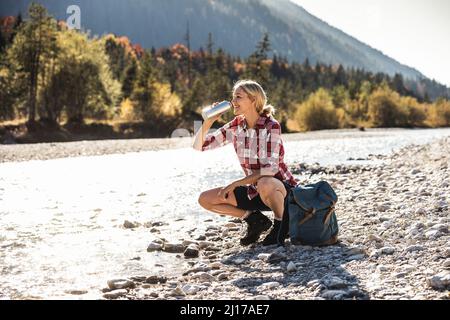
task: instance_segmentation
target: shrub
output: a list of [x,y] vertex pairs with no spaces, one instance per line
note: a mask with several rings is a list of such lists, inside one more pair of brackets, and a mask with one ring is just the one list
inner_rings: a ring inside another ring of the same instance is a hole
[[378,127],[393,127],[404,122],[404,110],[400,110],[399,103],[399,95],[390,89],[386,87],[380,87],[370,94],[368,101],[368,112],[369,120],[373,126]]
[[400,104],[403,108],[405,108],[407,116],[407,125],[413,127],[420,127],[424,126],[424,122],[426,118],[426,114],[424,106],[418,103],[418,102],[415,98],[409,97],[401,97]]
[[337,115],[330,95],[325,89],[320,89],[309,96],[306,101],[298,106],[295,117],[301,130],[309,130],[332,129],[338,128],[339,125]]
[[427,122],[433,127],[446,127],[450,126],[450,101],[443,99],[439,99],[433,104],[429,107],[428,112]]

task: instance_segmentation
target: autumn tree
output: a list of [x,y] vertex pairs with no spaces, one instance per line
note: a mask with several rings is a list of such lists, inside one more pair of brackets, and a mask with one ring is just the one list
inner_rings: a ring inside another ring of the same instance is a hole
[[319,89],[318,91],[310,95],[308,99],[303,103],[299,105],[296,114],[296,119],[301,129],[306,130],[334,129],[338,127],[338,121],[335,108],[334,107],[331,95],[325,89]]

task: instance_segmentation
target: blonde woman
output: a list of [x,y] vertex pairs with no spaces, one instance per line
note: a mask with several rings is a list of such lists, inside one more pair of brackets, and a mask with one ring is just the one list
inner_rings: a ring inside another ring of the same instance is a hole
[[297,182],[284,162],[284,149],[281,137],[281,128],[279,123],[273,118],[274,108],[267,104],[267,96],[260,84],[251,80],[241,80],[234,85],[232,103],[234,110],[235,118],[211,134],[206,135],[212,125],[221,115],[205,121],[195,137],[193,148],[200,151],[205,151],[223,146],[228,143],[232,143],[246,177],[235,181],[224,187],[211,189],[201,193],[198,202],[204,209],[223,215],[238,217],[247,222],[247,233],[240,241],[242,245],[249,245],[258,241],[261,234],[272,226],[272,222],[260,211],[274,211],[274,223],[272,229],[262,242],[263,245],[277,244],[277,237],[284,209],[284,200],[289,189],[296,186]]

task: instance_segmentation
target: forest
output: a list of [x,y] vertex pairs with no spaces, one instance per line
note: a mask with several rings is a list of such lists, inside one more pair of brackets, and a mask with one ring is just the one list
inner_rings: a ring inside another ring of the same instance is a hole
[[[0,20],[0,130],[21,126],[28,132],[59,130],[72,131],[93,126],[108,127],[113,132],[130,133],[128,137],[168,137],[176,128],[186,128],[192,132],[195,120],[200,120],[201,108],[214,102],[231,99],[231,88],[238,79],[255,79],[266,89],[270,103],[276,107],[275,117],[281,124],[284,132],[293,132],[326,129],[376,127],[445,127],[450,125],[450,97],[442,97],[432,100],[418,81],[406,79],[399,73],[394,76],[335,65],[319,63],[311,64],[307,59],[301,63],[288,61],[286,57],[272,54],[270,34],[266,33],[255,46],[254,52],[247,57],[232,56],[222,48],[216,48],[213,34],[209,34],[204,46],[198,50],[191,50],[189,27],[180,42],[169,47],[145,48],[123,36],[111,34],[95,36],[83,31],[69,29],[65,22],[54,20],[43,7],[34,3],[29,8],[28,19],[24,20],[20,15],[4,17]],[[223,123],[233,118],[231,113],[223,117]]]

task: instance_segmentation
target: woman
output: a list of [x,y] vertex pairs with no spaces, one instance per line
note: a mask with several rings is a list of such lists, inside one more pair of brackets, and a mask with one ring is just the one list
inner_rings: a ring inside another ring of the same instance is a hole
[[272,226],[272,222],[261,211],[274,211],[274,223],[271,231],[265,238],[261,244],[266,245],[276,244],[284,208],[284,202],[288,189],[297,185],[296,181],[284,162],[284,149],[282,141],[280,124],[273,117],[274,109],[271,105],[267,105],[267,96],[263,89],[257,82],[249,80],[241,80],[236,83],[233,89],[233,103],[235,118],[212,134],[206,134],[213,124],[221,115],[205,121],[195,137],[193,148],[200,151],[210,150],[232,142],[246,177],[233,182],[225,187],[212,189],[201,193],[198,201],[203,208],[216,213],[238,217],[247,222],[248,226],[246,235],[240,241],[242,245],[249,245],[258,241],[261,234]]

